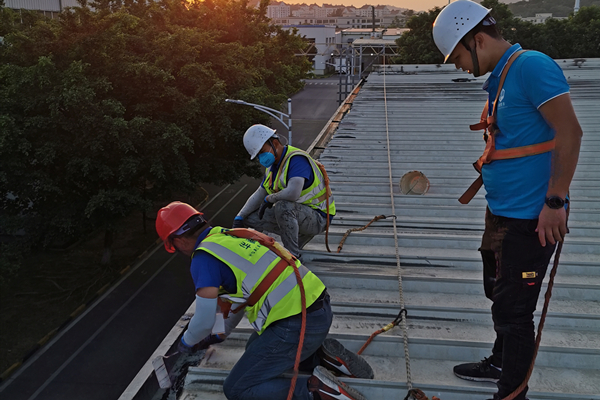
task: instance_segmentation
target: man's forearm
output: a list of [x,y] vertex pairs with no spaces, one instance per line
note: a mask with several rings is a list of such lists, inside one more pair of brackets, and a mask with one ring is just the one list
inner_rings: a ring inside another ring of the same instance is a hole
[[272,194],[267,197],[267,200],[272,203],[275,203],[282,200],[294,202],[297,201],[301,194],[305,179],[301,177],[294,177],[289,179],[287,187],[281,191],[277,193]]
[[582,131],[572,106],[569,94],[565,94],[551,100],[539,108],[546,120],[552,127],[555,131],[555,148],[553,152],[551,175],[547,192],[547,196],[558,196],[564,199],[567,194],[576,169],[581,143]]
[[267,194],[266,190],[261,186],[249,197],[242,209],[236,214],[244,218],[250,214],[254,211],[258,209],[264,200],[264,198]]
[[557,132],[556,146],[553,155],[551,176],[548,187],[547,196],[558,196],[564,199],[567,194],[573,177],[575,172],[578,160],[581,141],[581,137],[574,132],[560,134]]
[[216,298],[212,299],[203,298],[197,295],[196,296],[196,310],[194,315],[190,321],[188,327],[183,336],[183,340],[187,345],[192,346],[196,344],[211,333],[213,326],[215,322],[217,302]]

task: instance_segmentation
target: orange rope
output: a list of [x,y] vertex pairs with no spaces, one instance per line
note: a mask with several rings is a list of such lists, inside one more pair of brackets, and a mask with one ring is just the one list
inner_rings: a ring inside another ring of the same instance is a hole
[[394,321],[393,321],[387,325],[371,334],[370,336],[357,353],[359,355],[363,354],[362,353],[373,340],[376,336],[389,330],[398,325],[401,321],[403,317],[403,314],[406,315],[406,309],[402,309],[397,316]]
[[378,220],[387,218],[388,217],[384,215],[381,215],[374,217],[369,223],[364,226],[360,228],[354,228],[347,230],[347,231],[340,242],[338,246],[337,253],[340,253],[342,249],[344,242],[351,232],[361,231],[365,229],[371,225],[374,222],[378,221]]
[[287,400],[291,400],[293,396],[296,385],[299,372],[299,365],[301,360],[302,348],[303,346],[306,328],[306,303],[305,292],[303,282],[298,269],[294,263],[294,270],[298,284],[300,289],[301,295],[302,311],[301,309],[302,321],[300,335],[299,340],[294,367],[294,374],[291,383],[287,398]]
[[328,243],[328,235],[330,224],[330,220],[329,199],[332,193],[330,187],[330,182],[325,168],[323,164],[315,160],[315,162],[319,168],[323,176],[326,188],[326,224],[325,239],[325,243],[327,251],[331,253]]

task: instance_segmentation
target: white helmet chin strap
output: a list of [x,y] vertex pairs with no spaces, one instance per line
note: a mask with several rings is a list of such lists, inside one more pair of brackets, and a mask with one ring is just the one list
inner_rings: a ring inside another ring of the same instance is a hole
[[284,147],[288,145],[289,142],[287,138],[283,136],[276,135],[276,137],[280,142],[285,141],[285,144],[282,143],[282,144]]
[[468,42],[472,37],[474,40],[474,36],[470,35],[467,35],[461,39],[460,43],[470,52],[472,60],[473,66],[473,76],[477,77],[481,76],[476,48],[477,46],[476,41],[473,49],[469,46]]

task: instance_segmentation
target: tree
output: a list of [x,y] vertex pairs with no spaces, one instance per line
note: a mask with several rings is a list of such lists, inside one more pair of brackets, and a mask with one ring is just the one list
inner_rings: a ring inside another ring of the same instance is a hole
[[242,174],[258,175],[259,167],[249,161],[241,141],[244,130],[253,123],[268,123],[268,117],[252,109],[227,105],[225,98],[238,98],[277,108],[293,93],[302,87],[302,80],[311,66],[306,59],[293,56],[305,45],[300,36],[271,25],[265,15],[267,1],[263,1],[259,9],[248,8],[245,1],[211,0],[193,2],[128,0],[103,0],[92,2],[93,10],[85,5],[63,12],[57,20],[38,19],[14,29],[14,13],[3,8],[0,12],[0,36],[4,36],[4,44],[0,48],[0,192],[3,226],[25,227],[29,239],[41,246],[64,240],[100,226],[105,227],[108,249],[112,238],[114,221],[136,210],[149,210],[154,199],[167,198],[174,192],[192,192],[201,181],[217,184],[236,181]]
[[432,37],[432,31],[433,23],[440,12],[442,8],[437,7],[426,12],[423,12],[412,16],[408,21],[406,25],[410,30],[395,41],[399,48],[399,55],[394,61],[397,63],[407,64],[414,63],[421,63],[438,64],[443,62],[444,58],[437,48]]
[[[507,5],[495,0],[482,0],[481,5],[492,9],[491,13],[497,23],[498,30],[509,43],[520,43],[523,48],[540,51],[554,58],[600,57],[600,7],[596,6],[582,7],[577,14],[571,14],[568,19],[549,19],[545,24],[534,24],[515,18]],[[435,45],[431,34],[433,23],[441,9],[435,8],[428,12],[415,15],[408,21],[407,26],[411,30],[402,35],[396,42],[399,48],[399,56],[394,61],[398,63],[443,63],[443,57]]]
[[[573,11],[575,0],[523,0],[521,1],[515,2],[508,5],[513,14],[523,17],[530,17],[535,16],[536,13],[552,13],[554,17],[568,17]],[[600,6],[600,0],[581,0],[581,7]]]
[[566,47],[572,49],[571,57],[582,57],[595,58],[600,57],[600,6],[594,5],[595,6],[583,7],[575,15],[570,15],[566,23],[570,34],[568,40],[563,40]]

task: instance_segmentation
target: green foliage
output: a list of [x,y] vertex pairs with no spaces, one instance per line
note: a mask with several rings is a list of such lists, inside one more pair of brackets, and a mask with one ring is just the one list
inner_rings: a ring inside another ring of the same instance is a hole
[[399,56],[392,61],[401,64],[422,63],[437,64],[442,63],[444,58],[435,45],[432,36],[433,23],[440,12],[442,8],[436,7],[434,9],[414,15],[408,20],[406,26],[411,30],[405,33],[395,41],[399,48]]
[[[508,7],[514,15],[524,17],[533,17],[537,13],[552,13],[554,17],[567,17],[573,12],[575,1],[573,0],[523,0],[521,1],[509,4]],[[580,7],[600,6],[600,0],[580,0]]]
[[[496,19],[498,28],[503,37],[510,43],[520,43],[523,48],[541,51],[554,59],[583,57],[585,58],[600,57],[600,7],[596,6],[582,7],[576,15],[571,14],[567,19],[549,19],[545,24],[534,24],[515,18],[512,13],[509,6],[496,0],[482,0],[481,5],[492,9],[492,16]],[[435,45],[431,34],[433,23],[441,9],[435,8],[428,12],[415,15],[409,20],[407,25],[411,30],[395,41],[399,47],[399,56],[393,62],[406,64],[423,63],[441,63],[444,59]]]
[[277,108],[293,93],[300,89],[310,66],[306,59],[294,56],[305,44],[299,36],[270,25],[265,15],[266,0],[259,9],[248,8],[245,1],[211,0],[193,2],[128,0],[98,0],[89,4],[95,8],[79,7],[63,12],[57,20],[48,20],[35,13],[22,13],[28,23],[20,23],[21,16],[6,8],[0,9],[0,35],[5,37],[0,49],[0,181],[1,215],[10,215],[19,220],[13,227],[26,227],[27,237],[40,246],[63,240],[99,226],[110,226],[113,221],[135,210],[148,210],[154,200],[167,197],[174,192],[191,192],[202,182],[218,184],[234,181],[244,174],[257,175],[260,168],[249,160],[242,143],[243,131],[253,123],[267,123],[269,117],[250,108],[225,103],[225,98],[236,98]]
[[25,251],[20,247],[18,243],[4,243],[0,242],[0,290],[6,287],[10,281],[16,274],[22,261],[23,255]]

